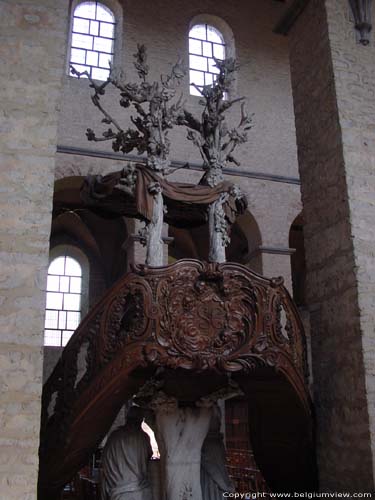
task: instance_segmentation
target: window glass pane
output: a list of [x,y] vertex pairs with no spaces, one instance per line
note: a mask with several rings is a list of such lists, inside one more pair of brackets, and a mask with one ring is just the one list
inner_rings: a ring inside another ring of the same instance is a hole
[[190,67],[191,69],[195,69],[203,71],[207,71],[207,59],[204,57],[199,56],[191,55],[189,61],[190,59]]
[[72,48],[71,51],[71,62],[74,63],[80,63],[84,64],[85,62],[85,55],[86,51],[84,50],[83,50]]
[[98,64],[98,54],[99,53],[95,52],[88,51],[87,53],[86,60],[86,64],[94,66],[97,66]]
[[48,272],[49,274],[62,275],[64,274],[64,271],[65,257],[58,257],[52,261],[49,267]]
[[78,294],[64,294],[64,305],[63,309],[65,310],[78,311],[80,310],[80,295]]
[[204,77],[204,73],[199,71],[190,70],[190,82],[195,84],[199,86],[200,85],[204,85],[205,82]]
[[106,81],[109,76],[109,70],[102,69],[96,68],[92,68],[92,78],[94,79]]
[[91,21],[90,24],[90,34],[93,35],[98,35],[99,33],[99,22],[95,21]]
[[81,278],[72,277],[71,279],[70,277],[70,292],[77,293],[81,293]]
[[85,19],[78,18],[74,18],[73,25],[73,30],[74,32],[85,33],[89,34],[89,20]]
[[75,330],[78,326],[80,321],[80,313],[78,312],[70,312],[70,310],[67,314],[67,329]]
[[59,291],[59,277],[57,276],[48,276],[47,279],[47,291]]
[[212,44],[208,42],[202,42],[203,46],[203,55],[207,57],[212,57]]
[[202,53],[202,42],[198,40],[190,39],[189,40],[189,52],[193,54],[201,55]]
[[95,37],[94,42],[94,50],[98,50],[96,51],[111,53],[112,51],[112,40],[101,38]]
[[202,24],[203,25],[196,25],[191,29],[189,33],[189,37],[201,39],[199,40],[206,40],[206,25]]
[[206,73],[205,76],[205,85],[212,85],[214,80],[214,75],[210,74],[211,73]]
[[74,16],[78,16],[90,19],[95,19],[96,9],[96,2],[83,2],[77,6],[74,12]]
[[49,309],[62,309],[63,298],[63,294],[61,293],[47,292],[46,304],[46,308]]
[[224,41],[221,35],[218,30],[217,30],[213,27],[209,25],[207,25],[207,40],[212,42],[224,44]]
[[54,311],[46,310],[45,323],[45,328],[48,329],[55,329],[59,326],[57,324],[58,322],[58,311]]
[[66,257],[66,261],[65,274],[69,276],[81,276],[82,274],[81,267],[77,261],[70,257]]
[[93,37],[88,35],[84,35],[72,33],[72,47],[78,48],[91,49],[92,49]]
[[106,7],[104,5],[98,4],[97,7],[96,19],[101,21],[114,22],[114,17],[111,11]]
[[[106,54],[99,54],[99,67],[104,68],[108,68],[110,67],[110,63],[112,59],[112,58],[110,55]],[[106,76],[105,80],[107,78]]]
[[73,334],[75,332],[71,331],[63,331],[62,334],[62,343],[61,345],[65,347],[68,342]]
[[104,37],[113,38],[114,32],[114,25],[112,24],[104,23],[100,23],[100,36]]
[[60,331],[56,330],[45,330],[44,340],[44,344],[48,346],[61,346],[61,335]]
[[225,57],[225,53],[224,46],[222,45],[213,44],[213,55],[218,59],[224,59]]
[[70,278],[68,277],[60,277],[60,292],[69,292],[69,282]]
[[58,328],[62,330],[67,328],[66,327],[67,313],[64,311],[59,311],[59,317]]

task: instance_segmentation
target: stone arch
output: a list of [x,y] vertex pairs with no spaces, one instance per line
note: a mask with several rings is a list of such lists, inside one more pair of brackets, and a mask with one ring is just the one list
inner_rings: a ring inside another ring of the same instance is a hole
[[247,244],[247,253],[242,255],[242,259],[238,261],[261,275],[263,271],[262,255],[261,252],[262,238],[259,226],[253,214],[247,209],[245,213],[239,216],[236,221],[235,227],[238,227],[245,236]]
[[[262,240],[258,224],[253,215],[247,209],[246,212],[238,217],[236,221],[231,228],[231,241],[226,251],[227,261],[240,263],[245,265],[261,275],[262,271],[262,259],[260,249]],[[178,259],[187,258],[191,258],[203,260],[208,260],[209,232],[207,224],[201,226],[189,229],[180,228],[169,226],[169,235],[174,239],[169,248],[169,262],[171,263]]]
[[90,263],[89,305],[92,306],[110,286],[127,271],[127,254],[123,247],[129,233],[127,222],[124,217],[105,218],[84,207],[80,197],[80,190],[84,178],[77,176],[63,178],[55,182],[54,207],[51,237],[51,246],[66,243],[76,244],[88,256]]

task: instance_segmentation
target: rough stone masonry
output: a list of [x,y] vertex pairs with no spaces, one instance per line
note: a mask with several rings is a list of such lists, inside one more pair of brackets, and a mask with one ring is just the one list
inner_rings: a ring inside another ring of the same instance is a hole
[[1,0],[0,5],[0,186],[1,191],[0,274],[0,443],[0,499],[36,499],[36,492],[42,380],[42,355],[46,270],[48,255],[51,219],[58,109],[66,47],[66,18],[68,11],[68,1],[41,0],[35,1]]

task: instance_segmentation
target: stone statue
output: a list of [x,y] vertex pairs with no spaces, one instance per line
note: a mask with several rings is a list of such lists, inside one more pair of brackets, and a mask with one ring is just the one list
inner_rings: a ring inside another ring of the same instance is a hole
[[223,436],[220,431],[221,421],[221,414],[219,406],[215,404],[212,409],[212,413],[209,430],[202,447],[201,462],[201,484],[203,500],[222,500],[224,492],[234,492],[235,490],[227,472],[226,465],[226,453],[223,441]]
[[133,406],[128,412],[126,425],[114,431],[109,437],[103,451],[102,462],[101,491],[101,500],[153,500],[151,488],[148,477],[148,469],[149,461],[152,455],[152,451],[148,435],[141,429],[141,425],[143,418],[143,413],[141,409]]

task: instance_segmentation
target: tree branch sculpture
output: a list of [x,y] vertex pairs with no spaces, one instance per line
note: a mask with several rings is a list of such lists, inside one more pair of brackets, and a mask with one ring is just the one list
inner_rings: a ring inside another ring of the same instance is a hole
[[[182,110],[182,97],[171,105],[170,101],[175,97],[177,87],[185,74],[180,61],[175,64],[169,75],[161,75],[159,81],[149,82],[148,78],[149,68],[147,64],[147,53],[144,45],[138,45],[134,65],[140,79],[140,83],[128,83],[120,72],[117,76],[113,70],[107,81],[99,85],[91,78],[87,71],[80,73],[71,66],[72,73],[80,77],[84,76],[88,78],[93,89],[92,102],[105,117],[101,121],[110,127],[98,137],[92,129],[88,128],[86,134],[89,141],[112,141],[112,150],[128,153],[136,149],[139,154],[146,153],[147,167],[162,176],[167,173],[170,166],[169,154],[170,150],[170,143],[167,132],[179,121]],[[162,234],[164,207],[162,191],[150,183],[149,192],[154,196],[154,213],[151,220],[146,222],[146,227],[142,230],[141,239],[147,247],[147,264],[156,266],[163,264],[163,247]],[[120,106],[127,109],[132,105],[137,113],[136,117],[131,116],[131,120],[135,128],[128,128],[124,130],[119,124],[104,108],[101,102],[101,98],[105,93],[105,89],[110,83],[120,91]],[[124,178],[128,173],[124,172]]]
[[[223,169],[229,162],[239,165],[239,163],[232,154],[236,146],[247,141],[247,132],[251,127],[251,120],[246,111],[244,101],[241,106],[241,116],[239,124],[236,128],[229,129],[225,120],[224,113],[237,102],[243,101],[244,97],[231,100],[226,99],[238,65],[234,59],[219,60],[214,58],[219,73],[217,78],[213,84],[204,86],[202,90],[193,84],[202,96],[200,102],[204,107],[200,120],[195,117],[185,109],[178,124],[186,125],[189,129],[187,137],[199,149],[203,162],[205,173],[199,183],[213,187],[224,181]],[[209,261],[214,262],[225,262],[225,248],[229,243],[228,225],[223,208],[227,194],[223,196],[208,207],[208,213],[210,237],[210,246]],[[244,197],[236,186],[232,191],[239,200]]]
[[244,100],[244,97],[228,100],[226,98],[238,67],[234,59],[221,60],[214,58],[215,63],[219,70],[218,76],[213,84],[204,86],[202,90],[193,84],[202,96],[200,103],[204,108],[200,119],[195,118],[188,110],[183,110],[183,115],[179,120],[179,124],[185,125],[189,128],[188,137],[199,149],[203,162],[203,166],[206,172],[200,183],[214,186],[223,181],[223,168],[230,162],[240,165],[232,154],[237,145],[247,141],[247,132],[251,127],[252,120],[246,112],[244,103],[242,102],[240,123],[237,128],[229,129],[225,121],[224,113],[236,103]]
[[[221,61],[215,59],[219,72],[217,80],[212,86],[205,86],[201,92],[204,110],[200,121],[183,108],[182,97],[172,102],[176,94],[176,89],[185,73],[179,60],[168,75],[161,75],[159,80],[150,82],[148,78],[149,70],[145,45],[139,45],[134,64],[141,83],[127,83],[123,75],[112,70],[108,80],[100,85],[93,81],[87,72],[79,73],[72,67],[73,74],[87,77],[94,92],[91,100],[103,116],[102,122],[109,126],[99,137],[92,129],[87,129],[86,135],[90,141],[112,141],[113,150],[128,153],[136,149],[139,154],[146,154],[146,165],[129,165],[119,172],[87,179],[83,195],[91,202],[92,198],[97,202],[110,195],[114,188],[135,197],[139,218],[146,221],[146,227],[140,231],[141,242],[147,246],[146,264],[153,266],[163,265],[163,250],[162,231],[167,199],[187,205],[194,204],[207,206],[206,216],[209,223],[210,237],[209,261],[214,262],[225,262],[225,248],[230,241],[228,227],[245,208],[247,202],[238,187],[224,180],[222,169],[228,161],[238,164],[232,154],[236,146],[247,139],[246,132],[250,127],[251,121],[242,104],[240,124],[236,129],[228,129],[223,115],[233,104],[244,99],[225,100],[237,66],[233,58]],[[170,147],[168,132],[175,125],[186,125],[189,129],[188,138],[198,146],[204,162],[205,173],[198,186],[169,182],[164,177],[173,171],[169,157]],[[106,110],[100,101],[110,83],[120,91],[120,106],[126,109],[132,106],[137,115],[130,117],[134,127],[125,129]]]

